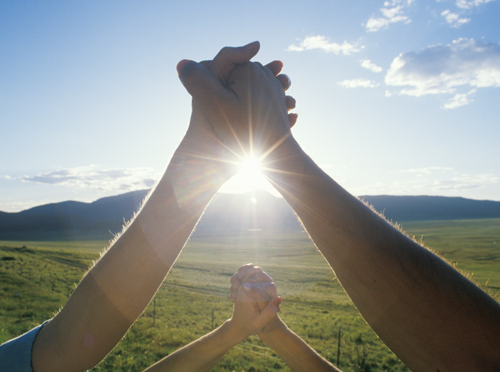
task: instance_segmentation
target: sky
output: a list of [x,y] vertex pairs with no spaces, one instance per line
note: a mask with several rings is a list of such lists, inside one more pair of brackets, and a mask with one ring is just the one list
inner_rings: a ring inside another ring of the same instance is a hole
[[[41,204],[71,200],[89,202],[108,196],[151,187],[160,177],[187,128],[190,115],[190,98],[177,77],[175,66],[181,59],[204,60],[213,58],[223,46],[240,46],[259,39],[262,48],[254,60],[266,63],[276,59],[284,61],[284,71],[293,80],[289,92],[297,101],[298,122],[292,133],[305,151],[333,178],[354,195],[441,195],[500,201],[500,0],[409,0],[211,1],[48,1],[1,0],[0,9],[0,211],[16,212]],[[241,175],[224,186],[224,192],[243,192],[252,187],[270,187],[265,180],[250,181]]]

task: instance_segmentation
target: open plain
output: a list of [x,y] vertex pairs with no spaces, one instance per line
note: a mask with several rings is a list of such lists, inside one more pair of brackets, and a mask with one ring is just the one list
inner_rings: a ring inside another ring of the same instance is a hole
[[[262,267],[274,278],[280,295],[284,297],[280,315],[288,325],[322,355],[344,371],[407,371],[406,367],[377,337],[360,316],[324,259],[304,232],[262,231],[214,236],[199,234],[191,238],[153,301],[122,341],[94,371],[139,371],[219,325],[231,316],[232,304],[228,298],[230,277],[241,264],[251,262]],[[49,240],[42,241],[0,241],[0,343],[18,335],[49,318],[64,304],[76,285],[103,248],[108,244],[107,240]],[[403,227],[406,232],[435,251],[467,275],[498,301],[500,294],[500,219],[477,219],[475,220],[406,222]],[[248,371],[289,370],[283,362],[254,335],[229,352],[213,371]],[[337,361],[340,329],[340,360]]]

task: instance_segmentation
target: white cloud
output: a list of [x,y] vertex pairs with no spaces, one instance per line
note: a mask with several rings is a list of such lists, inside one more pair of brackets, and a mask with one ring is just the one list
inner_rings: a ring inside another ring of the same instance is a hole
[[31,182],[69,187],[74,188],[85,188],[100,192],[117,191],[124,192],[149,188],[153,186],[158,176],[152,169],[146,168],[113,169],[109,170],[98,170],[94,164],[90,166],[62,169],[53,172],[43,173],[33,176],[24,176],[17,178],[23,182]]
[[456,2],[456,6],[462,9],[470,9],[477,6],[491,2],[492,0],[457,0]]
[[294,45],[290,45],[287,50],[290,51],[301,51],[315,49],[319,49],[328,52],[336,54],[340,54],[349,55],[361,51],[365,46],[358,46],[358,43],[350,43],[344,40],[343,44],[334,43],[330,43],[325,36],[318,35],[314,36],[306,37],[298,46]]
[[373,72],[378,73],[382,72],[383,71],[382,67],[380,67],[375,64],[368,59],[362,60],[361,65],[361,66]]
[[[500,44],[494,43],[483,43],[470,39],[459,39],[448,45],[432,46],[418,53],[413,52],[402,54],[394,59],[385,77],[385,84],[395,86],[410,86],[401,90],[399,93],[418,97],[423,95],[432,94],[456,93],[458,87],[469,88],[500,87]],[[466,97],[458,96],[455,104],[450,103],[448,108],[457,107],[459,103],[466,104],[471,101]],[[466,95],[474,93],[470,92]]]
[[450,171],[454,169],[449,167],[444,167],[430,166],[432,167],[414,168],[402,170],[401,171],[401,172],[406,173],[420,173],[429,174],[433,172]]
[[460,18],[460,15],[455,13],[450,12],[450,10],[446,10],[441,13],[441,14],[445,19],[447,23],[451,25],[453,27],[457,28],[469,22],[471,18]]
[[464,94],[458,93],[445,104],[441,108],[448,109],[453,109],[462,106],[470,104],[474,100],[470,98],[470,95],[474,94],[477,90],[478,89],[474,89],[469,92]]
[[406,14],[405,16],[404,9],[410,6],[413,0],[404,1],[402,0],[394,0],[390,1],[384,1],[384,7],[379,9],[382,14],[382,17],[372,17],[366,22],[365,27],[368,32],[375,32],[388,27],[392,23],[396,23],[401,22],[410,23],[410,20]]
[[355,88],[359,87],[370,88],[377,87],[378,85],[379,84],[370,80],[362,79],[353,79],[351,80],[345,80],[341,82],[337,83],[340,85],[346,88]]
[[482,188],[489,184],[496,184],[499,176],[494,174],[481,174],[475,175],[465,174],[461,174],[454,177],[448,179],[438,180],[428,185],[436,191],[459,191]]
[[[443,195],[454,196],[467,194],[468,191],[481,189],[498,184],[500,177],[498,174],[486,173],[479,174],[461,173],[451,168],[432,167],[409,170],[404,170],[400,172],[409,172],[413,174],[405,178],[400,178],[396,181],[390,182],[380,182],[365,186],[356,190],[356,194],[360,195],[375,194],[414,195]],[[417,173],[420,169],[423,173]]]

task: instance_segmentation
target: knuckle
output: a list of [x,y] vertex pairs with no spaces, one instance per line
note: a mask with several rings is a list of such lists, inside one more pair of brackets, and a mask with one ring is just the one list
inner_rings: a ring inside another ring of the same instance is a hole
[[231,53],[233,49],[232,47],[226,47],[228,46],[224,47],[219,51],[219,55],[224,56],[225,56]]

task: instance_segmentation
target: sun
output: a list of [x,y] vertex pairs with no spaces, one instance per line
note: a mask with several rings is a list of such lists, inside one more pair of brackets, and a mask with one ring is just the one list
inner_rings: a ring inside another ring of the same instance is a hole
[[241,162],[240,167],[239,173],[246,178],[253,178],[251,177],[261,176],[261,171],[262,169],[259,160],[253,157],[249,157],[247,158]]
[[[279,194],[269,182],[266,178],[263,171],[264,168],[258,159],[250,156],[238,162],[238,173],[235,175],[221,187],[220,191],[224,193],[245,193],[257,190],[264,190],[275,196],[280,196]],[[256,204],[257,200],[254,194],[250,199],[251,204]]]

